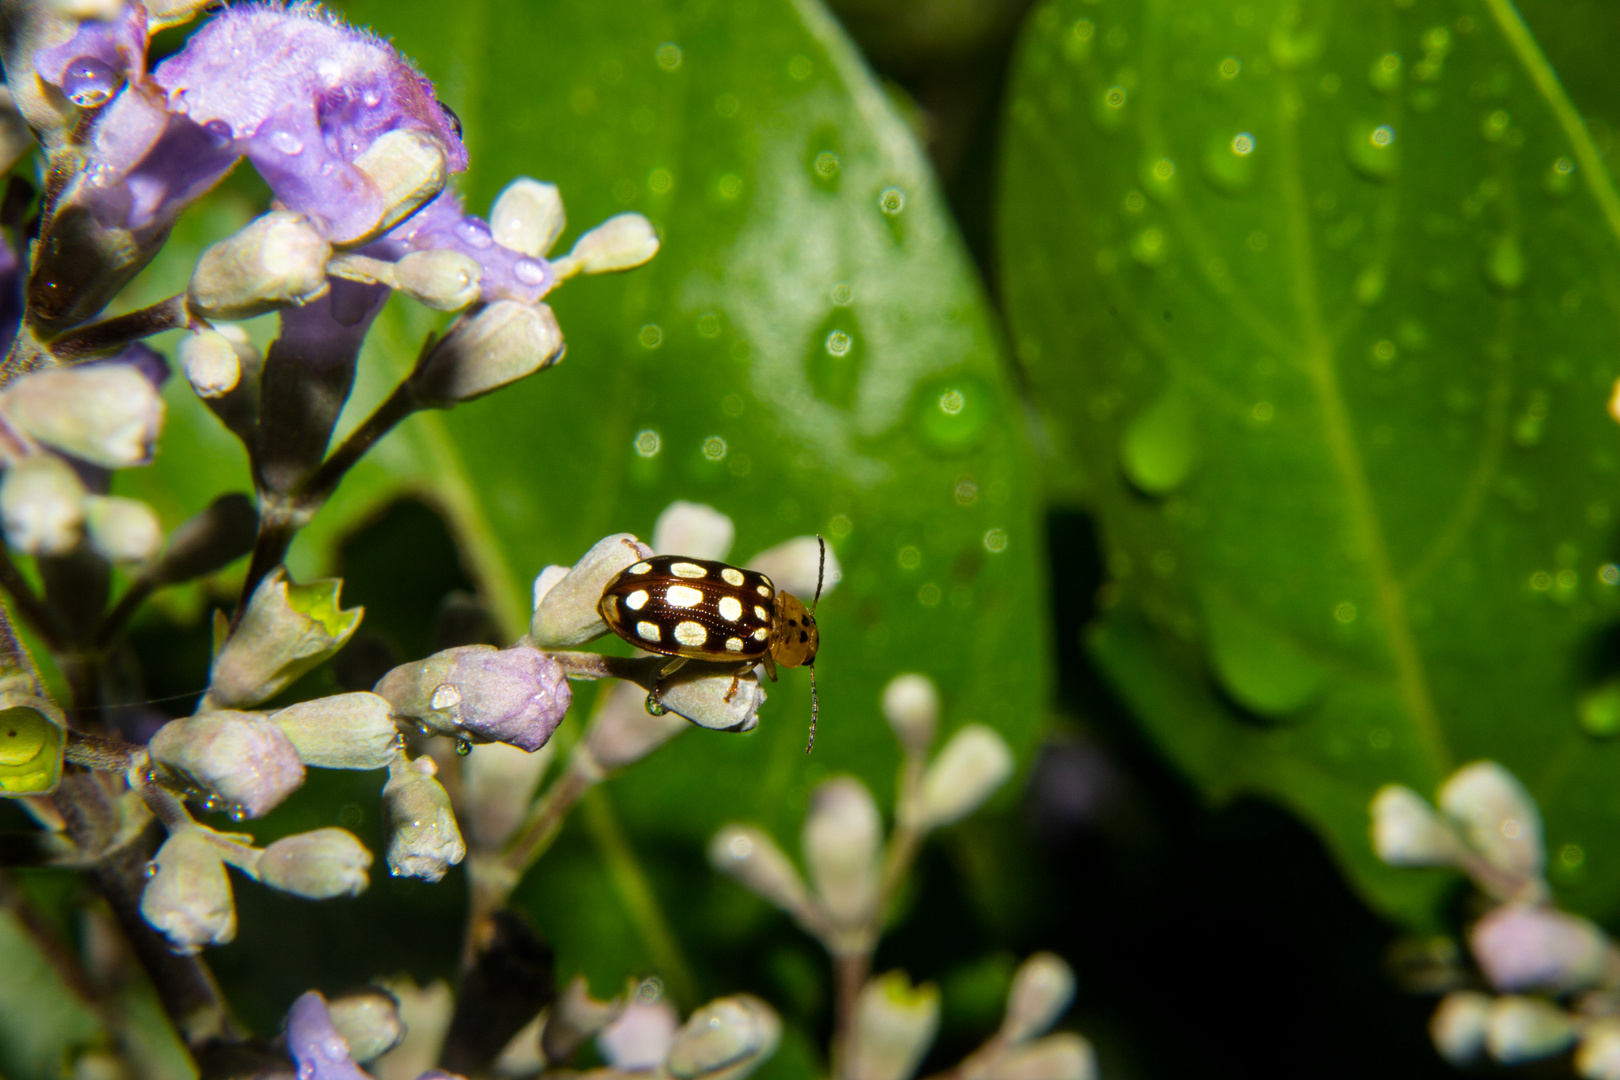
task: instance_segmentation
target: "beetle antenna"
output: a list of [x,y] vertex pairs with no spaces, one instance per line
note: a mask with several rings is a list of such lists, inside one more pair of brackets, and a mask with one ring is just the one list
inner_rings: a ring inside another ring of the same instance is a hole
[[826,552],[826,546],[824,538],[818,533],[816,537],[820,546],[820,552],[818,568],[818,581],[814,598],[810,609],[813,614],[819,601],[819,597],[823,588]]
[[806,753],[810,754],[813,749],[815,739],[818,713],[818,700],[816,686],[815,668],[812,663],[809,668],[812,696],[812,718],[810,726],[808,742],[806,748]]

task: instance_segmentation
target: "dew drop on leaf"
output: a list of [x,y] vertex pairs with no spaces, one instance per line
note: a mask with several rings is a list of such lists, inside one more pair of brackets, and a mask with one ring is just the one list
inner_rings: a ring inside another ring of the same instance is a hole
[[1166,495],[1184,484],[1196,468],[1200,452],[1200,441],[1195,408],[1185,392],[1171,389],[1132,420],[1125,429],[1120,448],[1120,462],[1127,479],[1143,493],[1158,496]]

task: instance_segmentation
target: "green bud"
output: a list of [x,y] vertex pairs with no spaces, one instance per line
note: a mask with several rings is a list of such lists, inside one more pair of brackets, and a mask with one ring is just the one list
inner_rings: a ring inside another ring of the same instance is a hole
[[325,265],[331,256],[330,244],[301,215],[280,209],[261,216],[230,237],[209,247],[198,261],[188,288],[187,303],[193,313],[206,319],[244,319],[282,307],[305,304],[323,294],[328,287]]
[[264,885],[310,899],[325,899],[340,896],[354,896],[369,886],[367,871],[373,861],[371,853],[348,831],[338,828],[324,828],[282,838],[266,847],[257,865],[257,877]]
[[233,940],[236,930],[234,904],[227,873],[218,848],[202,828],[193,825],[171,835],[160,848],[152,864],[153,872],[144,889],[140,906],[143,917],[166,936],[176,952],[193,955],[206,945],[223,944]]
[[639,213],[627,212],[613,217],[582,235],[567,256],[552,263],[558,281],[580,273],[595,274],[625,271],[643,265],[657,254],[660,244],[656,230],[648,219]]
[[370,1062],[400,1044],[406,1033],[398,1001],[387,991],[372,989],[328,1001],[328,1007],[333,1025],[349,1047],[350,1058],[359,1063]]
[[428,307],[442,311],[459,311],[479,299],[482,270],[476,260],[460,252],[449,250],[427,250],[408,253],[394,265],[394,277],[400,291]]
[[895,971],[869,981],[859,995],[848,1051],[847,1077],[851,1080],[909,1080],[939,1031],[940,993],[931,983],[912,988],[904,972]]
[[257,586],[237,627],[219,648],[213,662],[207,702],[213,707],[251,706],[273,697],[301,675],[334,655],[351,637],[361,621],[363,608],[343,609],[338,605],[342,581],[333,578],[300,585],[291,584],[283,567],[276,568]]
[[409,382],[417,402],[430,407],[445,407],[482,396],[545,368],[561,359],[564,349],[562,333],[550,306],[540,303],[531,305],[502,299],[458,321],[428,350]]
[[386,767],[397,752],[399,735],[389,703],[377,695],[365,691],[330,696],[296,704],[273,714],[270,718],[286,735],[305,764],[322,768],[355,769],[376,769]]
[[436,768],[431,758],[423,757],[411,762],[400,753],[389,766],[389,779],[382,792],[395,830],[388,851],[388,863],[394,876],[410,876],[436,882],[465,856],[466,850],[446,791],[435,778]]

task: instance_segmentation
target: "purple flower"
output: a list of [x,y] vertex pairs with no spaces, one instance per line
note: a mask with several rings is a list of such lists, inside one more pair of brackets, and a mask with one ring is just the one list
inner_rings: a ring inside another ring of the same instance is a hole
[[297,1064],[299,1080],[371,1080],[371,1078],[350,1059],[348,1044],[338,1032],[333,1022],[325,999],[319,992],[310,991],[296,999],[286,1017],[286,1038],[288,1051]]
[[532,752],[546,745],[571,703],[571,690],[559,665],[551,657],[529,646],[522,645],[500,650],[487,646],[467,646],[444,651],[421,661],[393,669],[376,685],[375,692],[389,701],[398,715],[410,717],[443,734],[507,743]]
[[36,73],[41,80],[57,87],[76,105],[86,109],[99,106],[113,96],[126,79],[137,80],[144,76],[148,39],[147,14],[139,4],[127,4],[117,19],[107,21],[92,19],[81,22],[72,37],[55,47],[40,50],[35,57]]
[[1600,981],[1619,961],[1602,931],[1589,920],[1553,909],[1508,903],[1491,911],[1475,925],[1470,935],[1470,947],[1491,985],[1502,991],[1544,990],[1554,992],[1585,988]]
[[453,250],[469,256],[479,263],[481,270],[481,299],[487,303],[506,298],[531,305],[542,298],[555,283],[555,276],[548,260],[505,247],[495,241],[490,226],[481,218],[465,213],[460,196],[447,189],[432,202],[392,231],[376,248],[394,261],[413,250]]

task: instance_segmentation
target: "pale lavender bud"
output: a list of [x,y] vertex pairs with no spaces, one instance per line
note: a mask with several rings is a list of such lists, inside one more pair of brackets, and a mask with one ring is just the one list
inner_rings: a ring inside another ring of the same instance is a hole
[[1604,933],[1589,920],[1549,908],[1510,904],[1496,908],[1475,924],[1470,934],[1470,946],[1489,982],[1500,991],[1538,990],[1555,993],[1586,988],[1602,980],[1610,966],[1610,945]]
[[581,236],[567,256],[552,263],[559,280],[581,273],[596,274],[625,271],[645,264],[657,254],[660,244],[656,229],[642,214],[627,212],[614,216]]
[[631,1000],[618,1017],[597,1035],[596,1044],[599,1053],[609,1067],[622,1072],[636,1072],[652,1070],[664,1063],[673,1045],[680,1021],[675,1010],[665,999],[651,1001]]
[[730,877],[773,904],[803,921],[814,918],[816,904],[793,864],[768,835],[756,827],[730,824],[715,835],[708,848],[708,859],[714,869]]
[[909,1080],[936,1037],[939,1024],[940,999],[937,987],[925,983],[913,988],[903,972],[896,971],[868,981],[859,994],[847,1052],[846,1072],[849,1080]]
[[1462,825],[1467,842],[1493,866],[1525,880],[1539,881],[1545,869],[1542,822],[1534,801],[1521,783],[1499,764],[1482,760],[1465,767],[1453,775],[1441,789],[1439,802],[1442,810]]
[[247,817],[258,818],[272,809],[304,783],[304,767],[294,746],[281,729],[258,714],[218,710],[168,722],[150,741],[148,748],[152,760],[225,799]]
[[454,998],[446,982],[437,981],[420,988],[407,978],[387,981],[384,988],[399,1002],[400,1016],[405,1028],[405,1037],[400,1044],[377,1060],[371,1068],[377,1080],[417,1080],[438,1061],[454,1010]]
[[459,252],[446,250],[430,250],[409,253],[394,264],[395,288],[431,309],[443,311],[458,311],[478,300],[482,270],[476,260]]
[[143,891],[140,907],[146,921],[165,935],[174,951],[191,955],[207,945],[224,944],[234,939],[236,928],[234,905],[227,873],[218,848],[199,827],[189,827],[172,834],[160,847],[150,867],[151,875]]
[[156,513],[144,502],[125,496],[87,496],[84,505],[86,530],[93,547],[108,560],[117,563],[139,563],[153,558],[162,547],[164,539],[161,523]]
[[257,586],[238,624],[214,656],[207,700],[214,706],[252,705],[274,696],[301,675],[335,654],[357,630],[364,609],[343,609],[338,605],[342,581],[331,579],[300,585],[290,583],[284,568],[277,567]]
[[32,555],[60,555],[78,545],[83,527],[86,491],[74,470],[60,459],[48,454],[37,453],[11,464],[0,479],[0,519],[8,542],[19,550]]
[[351,1059],[357,1062],[371,1061],[399,1045],[406,1033],[400,1014],[399,1004],[392,994],[382,990],[369,990],[332,1000],[328,1004],[329,1014],[334,1027],[348,1045]]
[[296,1063],[299,1080],[370,1080],[351,1058],[349,1046],[334,1024],[325,1000],[318,992],[310,991],[297,998],[286,1016],[286,1048]]
[[804,825],[802,842],[806,865],[823,907],[835,925],[842,927],[863,927],[872,919],[877,901],[883,841],[881,817],[874,799],[860,780],[846,775],[822,782],[813,792]]
[[572,648],[607,633],[608,629],[598,613],[598,603],[608,582],[627,567],[652,555],[653,551],[630,534],[614,534],[599,541],[559,580],[548,589],[536,607],[531,621],[530,635],[536,645],[544,649]]
[[741,1080],[774,1054],[781,1037],[781,1023],[774,1011],[764,1002],[749,995],[736,995],[714,1001],[693,1013],[677,1033],[664,1067],[675,1080]]
[[747,563],[749,568],[768,575],[779,590],[806,598],[814,598],[820,580],[822,596],[828,595],[841,580],[841,566],[831,545],[827,545],[825,551],[825,569],[822,573],[822,541],[813,536],[799,536],[759,553]]
[[453,866],[464,858],[466,849],[454,816],[448,795],[435,777],[436,769],[431,758],[423,757],[410,762],[401,753],[389,767],[389,779],[382,791],[394,828],[388,852],[388,863],[394,876],[412,876],[437,882]]
[[269,719],[288,737],[305,765],[323,768],[368,770],[387,767],[399,748],[400,738],[389,703],[377,694],[354,692],[314,699],[293,705],[274,713]]
[[926,753],[934,740],[940,708],[938,691],[930,678],[920,674],[903,674],[892,679],[885,687],[882,697],[882,710],[898,740],[909,753],[920,756]]
[[1592,1021],[1584,1030],[1574,1060],[1575,1072],[1586,1080],[1620,1080],[1620,1019],[1611,1019]]
[[78,459],[109,468],[119,468],[148,463],[165,417],[165,406],[155,383],[142,369],[154,354],[143,346],[135,346],[111,361],[34,372],[17,380],[0,395],[0,406],[8,420],[37,440]]
[[1029,957],[1016,973],[1008,997],[1006,1015],[1001,1030],[1002,1037],[1012,1044],[1024,1042],[1047,1031],[1069,1006],[1075,994],[1075,980],[1072,968],[1062,959],[1049,951]]
[[242,375],[241,359],[233,342],[218,330],[204,327],[183,336],[177,348],[177,357],[194,391],[205,399],[221,397],[237,387]]
[[1576,1029],[1572,1017],[1556,1004],[1542,999],[1518,996],[1504,996],[1496,999],[1491,1006],[1488,1021],[1486,1045],[1492,1057],[1502,1064],[1516,1064],[1557,1054],[1571,1046],[1576,1040]]
[[475,745],[461,763],[461,818],[475,847],[485,851],[496,851],[508,840],[525,818],[539,783],[553,755],[552,744],[531,753],[503,743]]
[[546,255],[565,226],[566,216],[558,188],[554,184],[541,182],[527,177],[521,177],[509,183],[493,204],[490,220],[491,232],[496,243],[528,256],[538,258]]
[[767,696],[756,672],[751,671],[741,676],[726,674],[686,679],[679,672],[659,693],[659,702],[670,711],[682,716],[701,727],[731,732],[747,732],[757,727],[759,710]]
[[1371,804],[1373,846],[1380,859],[1391,866],[1437,866],[1454,865],[1462,853],[1460,842],[1450,827],[1420,795],[1405,786],[1390,784],[1378,790]]
[[395,129],[383,133],[353,162],[355,169],[366,177],[378,193],[381,206],[379,217],[360,236],[347,238],[343,242],[354,244],[391,229],[440,194],[449,176],[449,164],[444,147],[437,137],[418,130]]
[[1491,996],[1475,991],[1453,991],[1444,997],[1430,1020],[1429,1027],[1431,1039],[1438,1053],[1453,1065],[1464,1066],[1478,1059],[1484,1050],[1489,1026],[1492,1001]]
[[735,535],[735,527],[730,517],[706,505],[677,500],[667,506],[656,520],[652,534],[651,547],[657,554],[686,556],[721,561],[729,554]]
[[550,307],[542,303],[528,304],[504,299],[458,321],[426,354],[409,381],[416,401],[431,407],[444,407],[481,396],[537,372],[560,360],[564,349],[561,330]]
[[532,604],[531,611],[538,608],[550,590],[568,574],[570,567],[555,565],[547,565],[534,580],[532,588]]
[[504,299],[532,306],[548,293],[556,281],[551,264],[542,258],[531,256],[498,243],[488,223],[474,215],[466,214],[457,195],[449,189],[390,233],[378,247],[381,252],[402,255],[408,251],[448,250],[471,256],[481,267],[481,298],[489,304]]
[[605,771],[612,771],[633,764],[691,727],[690,721],[677,713],[650,714],[645,707],[645,692],[632,683],[618,683],[603,688],[598,706],[584,735],[583,744],[596,764]]
[[264,885],[310,899],[326,899],[341,896],[354,896],[365,890],[369,884],[367,872],[373,861],[372,855],[352,833],[340,828],[325,828],[289,836],[273,842],[265,849],[258,863],[256,876]]
[[923,825],[930,828],[954,823],[974,812],[1012,776],[1014,760],[1010,749],[1000,734],[985,725],[971,724],[960,729],[947,743],[925,772],[922,785],[921,816]]
[[520,645],[505,649],[476,645],[447,650],[424,660],[393,669],[377,684],[376,693],[387,699],[397,715],[413,718],[434,730],[453,737],[505,742],[531,752],[546,744],[572,702],[571,690],[557,661],[529,645]]
[[626,1007],[625,999],[617,998],[604,1002],[591,998],[588,984],[582,976],[575,976],[559,994],[541,1034],[542,1052],[547,1061],[554,1065],[569,1061],[584,1043],[606,1028]]
[[244,319],[279,308],[306,304],[328,291],[326,265],[332,254],[330,245],[308,219],[290,211],[276,210],[259,217],[233,235],[205,249],[192,275],[187,294],[187,305],[194,314],[209,319]]
[[983,1075],[984,1080],[1095,1080],[1098,1074],[1094,1051],[1084,1037],[1071,1033],[1060,1033],[1014,1049],[994,1059]]

